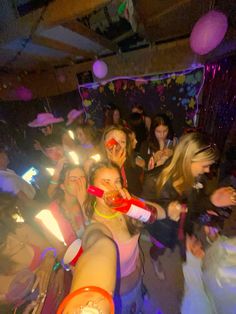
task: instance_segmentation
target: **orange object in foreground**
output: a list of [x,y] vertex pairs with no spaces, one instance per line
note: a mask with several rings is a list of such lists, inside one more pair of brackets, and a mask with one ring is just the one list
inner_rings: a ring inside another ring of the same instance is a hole
[[71,300],[75,297],[83,293],[90,292],[95,292],[101,294],[108,302],[110,306],[110,310],[109,314],[115,314],[115,310],[113,301],[112,296],[111,294],[110,294],[105,290],[99,287],[93,286],[87,286],[89,287],[84,287],[80,288],[66,296],[60,305],[57,311],[57,314],[63,314],[63,312],[66,307]]

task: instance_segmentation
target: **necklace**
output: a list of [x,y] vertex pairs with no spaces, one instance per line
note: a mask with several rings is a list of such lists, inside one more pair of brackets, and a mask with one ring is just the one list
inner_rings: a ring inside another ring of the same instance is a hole
[[119,214],[119,212],[117,212],[111,215],[107,215],[103,214],[97,210],[96,206],[96,202],[94,202],[94,205],[93,205],[95,213],[99,216],[106,219],[112,219],[118,216]]

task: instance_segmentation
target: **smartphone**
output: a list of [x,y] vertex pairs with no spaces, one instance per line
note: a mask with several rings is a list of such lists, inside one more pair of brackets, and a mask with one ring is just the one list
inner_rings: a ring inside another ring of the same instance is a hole
[[110,140],[105,143],[105,147],[109,150],[112,150],[115,145],[117,149],[115,150],[119,151],[121,147],[119,143],[113,138],[110,139]]
[[39,170],[34,167],[29,168],[22,176],[21,176],[23,180],[24,180],[30,184],[32,184],[35,180],[35,178],[33,178],[39,174]]

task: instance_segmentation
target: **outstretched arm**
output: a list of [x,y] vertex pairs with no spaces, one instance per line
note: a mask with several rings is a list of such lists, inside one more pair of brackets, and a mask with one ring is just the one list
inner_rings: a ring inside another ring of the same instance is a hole
[[[79,259],[75,267],[71,291],[72,292],[82,287],[90,286],[94,286],[102,288],[110,294],[113,294],[115,288],[116,278],[116,268],[117,256],[115,243],[113,242],[111,232],[100,223],[94,223],[87,228],[83,237],[83,248],[84,252]],[[97,302],[96,306],[105,313],[109,314],[110,310],[108,302],[97,293],[93,293],[85,293],[71,300],[63,313],[69,314],[70,313],[74,313],[74,310],[89,303],[90,301],[95,303]]]

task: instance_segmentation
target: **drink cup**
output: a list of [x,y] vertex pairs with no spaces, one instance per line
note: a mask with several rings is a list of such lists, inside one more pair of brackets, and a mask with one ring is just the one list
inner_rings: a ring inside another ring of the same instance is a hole
[[72,266],[75,266],[79,258],[83,252],[82,246],[82,242],[81,239],[76,239],[67,249],[63,259],[64,264]]

